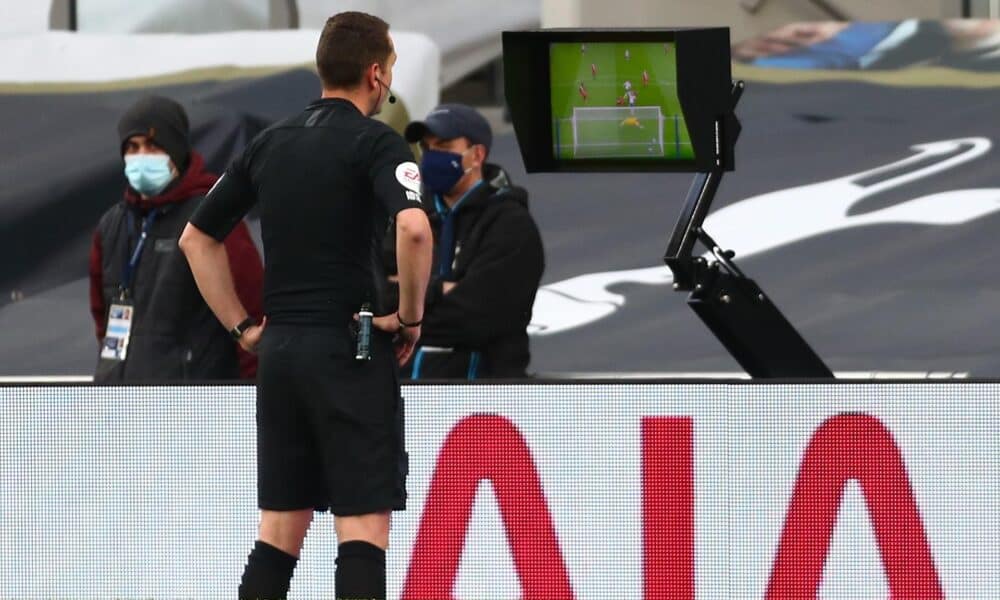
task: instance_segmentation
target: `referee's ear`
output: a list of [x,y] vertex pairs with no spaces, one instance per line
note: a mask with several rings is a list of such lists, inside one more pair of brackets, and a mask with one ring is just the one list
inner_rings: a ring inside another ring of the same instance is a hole
[[375,90],[381,86],[381,66],[377,63],[373,63],[367,68],[365,78],[367,82],[369,90]]

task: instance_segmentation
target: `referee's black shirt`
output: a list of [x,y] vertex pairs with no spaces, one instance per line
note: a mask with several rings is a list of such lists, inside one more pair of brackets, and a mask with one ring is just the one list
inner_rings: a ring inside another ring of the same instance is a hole
[[190,219],[196,227],[220,242],[255,203],[259,202],[265,259],[264,310],[270,324],[343,324],[367,301],[377,305],[377,290],[383,278],[379,266],[381,242],[390,220],[401,210],[420,206],[419,171],[409,147],[400,135],[386,125],[363,115],[349,100],[324,98],[309,105],[302,113],[274,125],[257,136],[235,160]]

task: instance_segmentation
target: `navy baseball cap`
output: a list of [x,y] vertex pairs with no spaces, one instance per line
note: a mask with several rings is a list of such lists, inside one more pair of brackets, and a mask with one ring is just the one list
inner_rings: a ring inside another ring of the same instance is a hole
[[483,144],[489,151],[492,141],[492,133],[490,125],[484,117],[472,107],[461,104],[442,104],[432,110],[423,121],[414,121],[407,126],[404,133],[406,140],[410,143],[417,143],[428,133],[446,140],[462,137],[467,138],[471,144]]

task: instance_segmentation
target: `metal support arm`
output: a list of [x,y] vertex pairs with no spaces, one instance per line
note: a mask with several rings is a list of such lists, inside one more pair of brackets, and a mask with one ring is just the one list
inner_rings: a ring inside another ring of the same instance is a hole
[[[678,222],[668,243],[664,261],[674,274],[674,290],[691,292],[687,302],[740,365],[754,378],[833,378],[833,373],[753,280],[746,277],[733,260],[736,253],[723,248],[702,228],[722,179],[723,169],[716,170],[697,173],[688,194]],[[695,244],[700,241],[708,250],[713,260],[693,255]],[[743,81],[733,85],[733,111],[743,91]],[[738,136],[739,125],[734,116],[729,120]]]

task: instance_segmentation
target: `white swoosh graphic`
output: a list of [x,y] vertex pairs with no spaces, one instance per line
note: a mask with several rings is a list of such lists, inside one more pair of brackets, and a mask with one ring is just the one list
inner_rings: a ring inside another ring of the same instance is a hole
[[[992,148],[988,138],[971,137],[914,145],[914,155],[883,166],[838,178],[763,194],[731,204],[709,215],[703,226],[723,247],[735,250],[740,258],[780,247],[800,240],[849,228],[876,224],[907,223],[945,226],[966,223],[1000,210],[1000,188],[956,190],[929,195],[863,214],[849,215],[851,207],[868,197],[948,170],[983,156]],[[625,304],[625,296],[609,291],[609,287],[624,283],[663,285],[672,283],[673,276],[669,269],[662,265],[648,268],[585,274],[543,286],[539,289],[533,309],[533,318],[528,330],[531,335],[548,335],[583,326],[608,316]],[[881,176],[885,178],[867,186],[863,180]],[[748,226],[756,223],[767,223],[767,228]],[[936,156],[942,160],[920,166]]]

